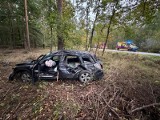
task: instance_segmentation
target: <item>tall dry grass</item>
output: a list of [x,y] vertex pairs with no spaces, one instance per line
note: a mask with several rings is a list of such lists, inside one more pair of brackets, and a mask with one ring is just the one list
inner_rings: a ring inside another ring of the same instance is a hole
[[[160,117],[160,108],[155,103],[160,103],[160,59],[159,57],[124,54],[125,53],[113,53],[107,52],[102,58],[101,52],[97,53],[102,61],[105,73],[103,80],[98,81],[94,81],[90,83],[84,85],[77,81],[52,81],[54,82],[40,81],[35,84],[37,85],[30,85],[15,81],[11,82],[7,82],[6,78],[2,77],[0,81],[0,90],[1,94],[0,101],[1,99],[0,108],[0,119],[58,119],[79,120],[86,119],[103,120],[115,120],[119,119],[126,120],[131,119],[154,120],[158,120]],[[26,60],[31,59],[37,58],[40,54],[46,53],[50,50],[34,50],[28,53],[23,50],[16,50],[12,51],[8,50],[1,51],[0,56],[0,62],[5,62],[7,61],[13,63],[11,66],[5,66],[0,69],[1,76],[7,76],[7,70],[11,68],[15,64]],[[147,108],[143,108],[144,105]],[[136,108],[142,108],[137,110]]]

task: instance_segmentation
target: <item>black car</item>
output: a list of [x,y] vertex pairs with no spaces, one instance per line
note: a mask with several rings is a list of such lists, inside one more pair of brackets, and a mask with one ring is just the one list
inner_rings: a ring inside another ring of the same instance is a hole
[[43,80],[64,79],[77,79],[84,83],[89,81],[94,80],[101,79],[103,76],[103,67],[101,63],[96,57],[95,55],[88,52],[77,51],[69,50],[61,50],[56,52],[45,54],[47,55],[42,55],[37,58],[37,60],[32,60],[34,61],[24,63],[16,64],[17,65],[13,68],[13,72],[10,74],[9,79],[10,80],[19,79],[25,82],[28,81],[35,83],[34,82],[41,79]]

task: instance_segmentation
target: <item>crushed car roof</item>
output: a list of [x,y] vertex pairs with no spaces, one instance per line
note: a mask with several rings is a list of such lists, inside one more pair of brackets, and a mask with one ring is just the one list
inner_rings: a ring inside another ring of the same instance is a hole
[[51,53],[52,54],[57,54],[61,55],[64,54],[77,55],[91,55],[93,54],[86,51],[82,51],[74,50],[59,50],[59,51]]

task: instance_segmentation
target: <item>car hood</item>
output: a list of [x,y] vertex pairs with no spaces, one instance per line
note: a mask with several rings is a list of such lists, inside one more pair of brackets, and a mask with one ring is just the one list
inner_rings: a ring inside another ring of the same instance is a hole
[[30,65],[34,65],[35,63],[31,61],[29,61],[25,62],[16,64],[16,66],[21,66]]

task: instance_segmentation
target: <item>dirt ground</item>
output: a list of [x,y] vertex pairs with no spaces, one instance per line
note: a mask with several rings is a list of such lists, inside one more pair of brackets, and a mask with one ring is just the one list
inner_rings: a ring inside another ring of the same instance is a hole
[[107,53],[104,57],[100,57],[103,62],[104,66],[105,75],[103,79],[98,81],[93,81],[87,84],[83,84],[78,81],[74,80],[56,81],[40,81],[33,85],[28,83],[24,83],[20,81],[15,81],[9,82],[8,77],[14,66],[17,63],[36,58],[41,54],[47,53],[50,50],[32,50],[32,52],[27,52],[24,50],[2,50],[1,48],[0,53],[0,119],[8,120],[17,119],[48,119],[61,120],[65,119],[70,120],[114,120],[121,119],[125,120],[129,119],[146,120],[158,120],[160,117],[160,57],[146,57],[137,55],[133,55],[117,53]]

